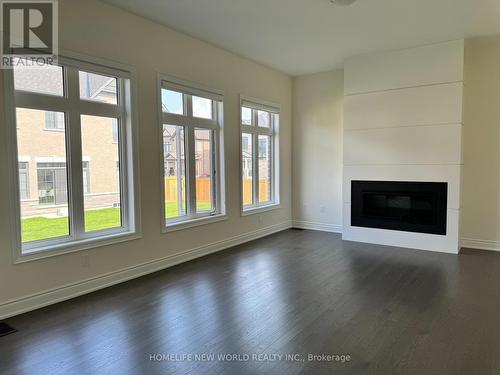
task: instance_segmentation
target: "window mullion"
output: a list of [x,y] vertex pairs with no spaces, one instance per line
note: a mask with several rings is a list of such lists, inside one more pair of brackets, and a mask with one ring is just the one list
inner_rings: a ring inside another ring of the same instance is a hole
[[[187,134],[187,149],[188,161],[187,165],[188,169],[188,183],[189,187],[188,194],[188,216],[195,216],[196,212],[196,181],[195,138],[195,130],[194,126],[186,126]],[[192,114],[192,96],[185,94],[185,110],[188,117],[191,118]]]
[[252,120],[253,130],[252,135],[253,141],[252,146],[253,144],[253,173],[254,177],[253,179],[254,187],[253,192],[254,190],[254,201],[253,203],[256,207],[259,203],[259,190],[260,186],[259,181],[259,172],[258,168],[259,164],[258,157],[258,113],[256,109],[252,109]]
[[253,126],[242,124],[241,125],[241,132],[244,133],[255,133],[256,131],[255,127]]
[[254,201],[253,203],[256,207],[259,203],[259,172],[258,167],[259,163],[258,158],[258,134],[259,133],[256,132],[252,133],[252,135],[253,140],[252,144],[253,148],[253,160],[252,158],[253,166],[253,183],[254,189],[253,187],[254,197],[253,196]]
[[192,96],[188,94],[184,94],[184,101],[185,109],[184,107],[185,115],[186,116],[188,117],[186,118],[192,118],[193,111],[192,106]]
[[225,203],[223,199],[224,185],[225,178],[224,177],[224,171],[223,166],[225,162],[224,156],[223,141],[224,134],[223,121],[223,111],[222,102],[218,102],[215,107],[216,119],[218,126],[217,130],[214,131],[214,151],[215,153],[214,158],[216,171],[215,172],[216,196],[215,209],[216,213],[220,213],[225,211]]
[[188,143],[187,141],[188,163],[188,183],[189,187],[188,192],[188,216],[194,216],[196,213],[196,183],[195,148],[195,144],[194,127],[188,126],[187,128],[186,126]]
[[218,136],[217,131],[211,130],[211,148],[212,152],[211,155],[212,187],[212,209],[212,213],[216,211],[219,201],[219,197],[217,196],[218,184],[217,180],[218,176],[218,168],[217,151],[218,153],[216,138]]
[[84,223],[84,203],[83,180],[82,154],[81,119],[78,109],[79,95],[79,76],[78,69],[70,67],[66,67],[66,73],[67,93],[69,105],[69,109],[67,112],[67,126],[68,138],[67,142],[68,148],[67,153],[69,160],[68,176],[70,193],[70,219],[72,234],[76,239],[82,238],[85,232]]
[[26,108],[42,110],[46,111],[47,110],[61,112],[65,111],[67,107],[68,102],[67,98],[53,95],[44,94],[28,92],[20,91],[16,91],[14,95],[15,95],[16,106]]
[[276,199],[275,192],[275,187],[276,187],[274,179],[275,173],[275,169],[274,171],[276,160],[274,138],[274,121],[275,119],[274,114],[271,113],[270,121],[271,129],[271,134],[269,137],[269,153],[270,159],[269,164],[270,174],[271,180],[269,181],[270,195],[271,202],[276,202],[275,197]]

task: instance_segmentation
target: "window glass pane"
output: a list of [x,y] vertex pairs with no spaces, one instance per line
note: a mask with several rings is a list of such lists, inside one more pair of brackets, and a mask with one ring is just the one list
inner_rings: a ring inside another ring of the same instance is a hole
[[247,125],[252,125],[252,111],[251,109],[246,107],[242,107],[241,110],[241,118],[242,124]]
[[[16,90],[20,90],[38,93],[61,96],[64,96],[63,81],[63,68],[59,66],[49,65],[34,67],[23,67],[22,65],[14,66],[14,86]],[[21,62],[26,60],[20,59],[15,60]]]
[[79,76],[80,98],[82,99],[96,101],[113,104],[117,104],[117,79],[113,77],[82,71],[79,71]]
[[259,203],[267,202],[271,200],[271,151],[270,136],[262,135],[258,135],[258,153],[259,175]]
[[270,125],[270,113],[265,111],[259,111],[261,110],[257,111],[258,121],[258,126],[263,127],[269,127]]
[[19,189],[20,199],[23,200],[29,199],[29,195],[28,174],[28,163],[26,162],[19,162],[18,164],[19,178]]
[[162,100],[162,108],[163,112],[168,112],[170,113],[184,115],[183,94],[172,90],[163,89],[161,90]]
[[[68,202],[68,190],[66,160],[66,137],[64,128],[59,132],[44,132],[46,112],[41,110],[37,110],[17,108],[16,113],[18,152],[21,157],[36,161],[36,163],[20,163],[19,167],[24,166],[18,172],[24,176],[20,182],[20,190],[26,190],[26,194],[21,193],[21,234],[23,243],[60,237],[69,235]],[[28,180],[33,181],[32,186],[27,185]],[[60,116],[64,119],[62,112]],[[22,182],[26,179],[26,184]]]
[[163,125],[163,138],[164,150],[170,149],[164,153],[165,187],[164,193],[166,206],[165,209],[166,219],[172,219],[186,215],[186,169],[185,154],[184,127],[171,125]]
[[117,167],[120,163],[119,142],[115,142],[113,138],[113,118],[84,115],[81,118],[83,188],[84,192],[84,224],[86,232],[122,227],[121,212],[121,195],[119,183],[118,184],[120,171]]
[[212,100],[200,97],[194,96],[192,96],[192,100],[193,114],[194,117],[209,119],[212,119]]
[[242,139],[241,137],[242,145],[242,183],[243,205],[249,205],[253,204],[253,158],[252,135],[247,133],[242,133]]
[[196,184],[196,212],[211,211],[214,209],[214,185],[213,164],[212,155],[213,151],[212,147],[213,133],[211,130],[203,129],[195,129],[194,135],[195,137],[195,162]]

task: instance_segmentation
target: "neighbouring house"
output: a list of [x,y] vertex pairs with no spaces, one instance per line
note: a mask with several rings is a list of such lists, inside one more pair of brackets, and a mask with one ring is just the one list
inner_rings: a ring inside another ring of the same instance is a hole
[[[19,192],[21,200],[21,213],[23,218],[35,216],[66,216],[68,200],[68,179],[66,163],[69,159],[66,153],[66,139],[71,132],[68,128],[68,123],[65,113],[21,108],[16,110],[19,162]],[[82,160],[84,204],[86,210],[120,206],[119,182],[120,168],[118,151],[119,133],[117,119],[82,115],[80,119],[82,142]],[[38,87],[43,87],[43,92],[52,95],[62,95],[64,91],[63,78],[56,68],[44,69],[24,69],[15,75],[15,86],[20,89],[27,88],[31,91],[36,91]],[[88,100],[116,104],[117,99],[115,78],[80,71],[80,97]]]

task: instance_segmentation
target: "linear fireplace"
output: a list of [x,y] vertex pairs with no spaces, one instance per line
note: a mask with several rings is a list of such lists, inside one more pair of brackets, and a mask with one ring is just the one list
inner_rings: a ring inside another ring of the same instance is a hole
[[401,231],[446,235],[447,199],[447,182],[411,182],[389,181],[351,181],[351,226],[396,230]]

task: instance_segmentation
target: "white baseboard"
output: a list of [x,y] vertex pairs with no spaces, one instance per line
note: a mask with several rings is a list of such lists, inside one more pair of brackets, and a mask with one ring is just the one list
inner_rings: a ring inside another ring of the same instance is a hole
[[293,220],[291,225],[295,228],[314,230],[321,231],[337,233],[342,233],[342,225],[329,224],[325,223],[314,222],[301,220]]
[[192,249],[181,253],[102,275],[76,283],[70,284],[14,300],[11,300],[0,304],[0,320],[76,297],[148,274],[203,256],[278,232],[291,228],[292,221],[281,223],[268,227],[198,247]]
[[[342,225],[336,225],[316,222],[301,220],[292,220],[292,227],[296,228],[329,232],[338,233],[342,233]],[[500,251],[500,241],[482,240],[478,239],[460,238],[460,247],[465,248],[494,251]]]
[[496,251],[500,251],[500,241],[482,240],[476,239],[462,238],[460,242],[462,248],[467,248],[485,250]]

